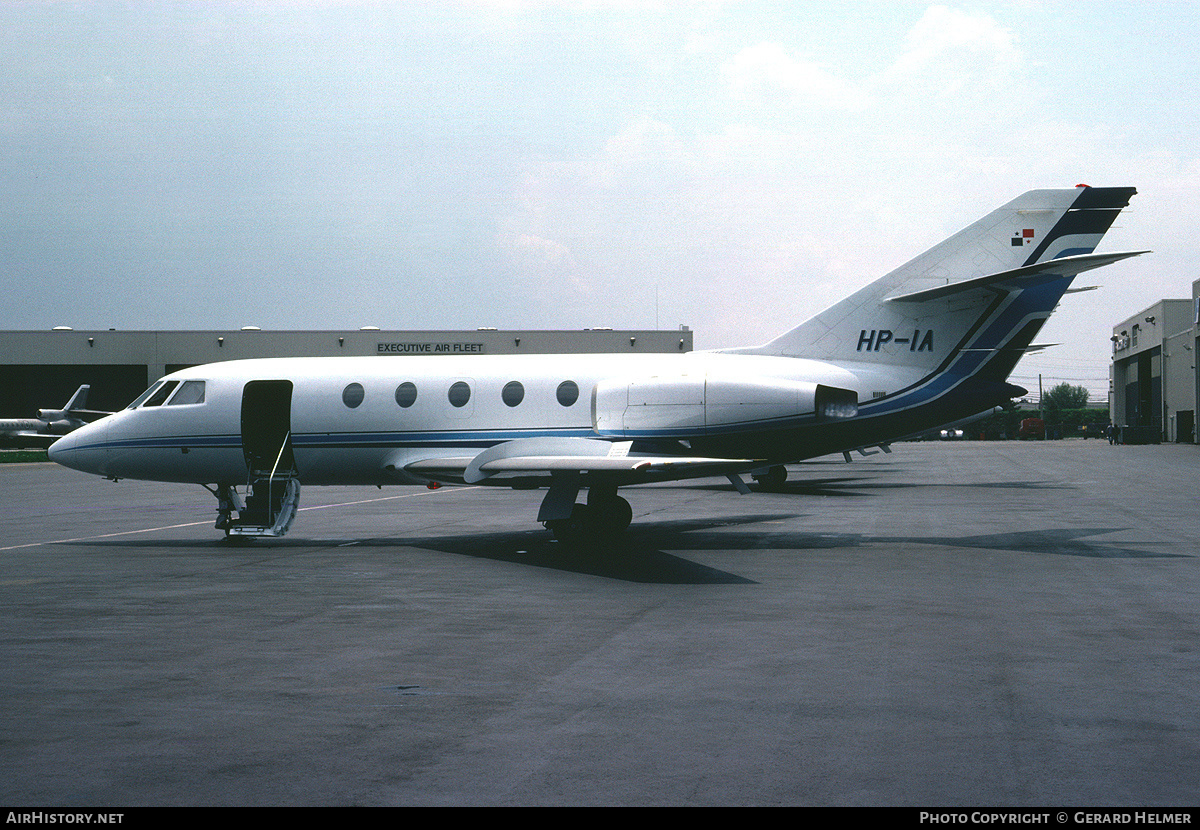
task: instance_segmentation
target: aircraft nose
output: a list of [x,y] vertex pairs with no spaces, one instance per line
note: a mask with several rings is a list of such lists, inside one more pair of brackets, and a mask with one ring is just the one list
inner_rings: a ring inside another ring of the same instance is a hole
[[59,438],[52,443],[46,451],[50,460],[62,465],[66,465],[66,460],[74,450],[76,445],[76,440],[75,433],[73,432]]
[[56,440],[48,449],[48,456],[50,460],[63,466],[89,473],[101,474],[100,467],[105,454],[104,441],[108,425],[98,422],[93,424],[86,425]]

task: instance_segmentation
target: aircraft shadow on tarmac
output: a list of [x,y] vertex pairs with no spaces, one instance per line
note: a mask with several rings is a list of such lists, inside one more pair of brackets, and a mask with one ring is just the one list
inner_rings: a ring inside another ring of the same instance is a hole
[[739,551],[750,555],[757,550],[802,552],[822,549],[896,545],[933,545],[964,549],[1014,551],[1035,554],[1105,559],[1188,558],[1183,554],[1156,552],[1130,547],[1128,543],[1094,541],[1089,538],[1121,531],[1125,528],[1076,528],[1021,531],[953,537],[885,536],[845,533],[772,532],[746,526],[797,518],[787,514],[757,514],[704,520],[676,520],[634,524],[624,537],[575,549],[536,532],[477,534],[406,539],[373,540],[365,544],[400,544],[454,554],[514,562],[641,583],[687,584],[757,584],[751,579],[687,560],[681,553],[707,551]]
[[[380,548],[409,547],[641,583],[676,584],[757,584],[752,579],[686,559],[687,552],[722,551],[752,555],[757,551],[793,551],[799,553],[824,549],[901,545],[932,545],[968,550],[1013,551],[1032,554],[1108,559],[1191,558],[1186,554],[1141,549],[1154,543],[1103,542],[1091,538],[1129,529],[1116,527],[1045,529],[958,536],[876,536],[868,534],[777,531],[749,526],[797,519],[800,514],[749,514],[705,519],[683,519],[634,523],[622,537],[577,547],[555,541],[547,531],[528,530],[409,537],[401,536],[354,540],[353,547]],[[294,536],[283,539],[250,543],[193,539],[94,540],[58,543],[96,547],[179,549],[212,549],[215,545],[229,549],[267,552],[271,549],[330,546],[331,540],[313,540]]]
[[[1146,548],[1162,547],[1153,542],[1102,542],[1091,538],[1128,529],[1116,527],[1043,529],[956,536],[874,536],[869,534],[804,532],[764,528],[762,523],[794,521],[803,513],[751,513],[702,518],[635,522],[623,536],[577,547],[555,541],[547,531],[525,529],[490,533],[434,534],[419,536],[392,536],[353,540],[354,547],[410,547],[641,583],[682,584],[756,584],[752,579],[685,559],[687,552],[720,551],[753,555],[755,551],[811,551],[823,549],[899,545],[933,545],[962,549],[1012,551],[1034,554],[1107,559],[1189,558],[1185,555]],[[854,490],[923,486],[919,484],[866,482],[853,478],[829,478],[789,482],[774,492],[806,496],[821,495],[848,497],[872,495]],[[175,548],[212,548],[214,541],[197,539],[157,540],[125,540],[109,539],[70,543],[100,546]],[[272,548],[327,546],[331,541],[307,539],[297,535],[283,539],[240,544],[235,540],[219,540],[222,547],[268,550]],[[1007,482],[992,484],[972,483],[971,487],[1053,488],[1057,486],[1036,482]],[[693,489],[729,489],[729,484],[692,484]]]
[[[757,492],[783,495],[835,497],[861,497],[875,495],[871,491],[928,487],[946,488],[987,489],[1046,490],[1073,489],[1069,486],[1036,481],[996,482],[922,482],[909,480],[892,482],[868,481],[852,476],[844,476],[818,479],[796,480],[769,488],[751,484],[751,489]],[[732,491],[732,487],[726,483],[710,482],[699,484],[675,484],[676,489],[692,489],[718,491]]]
[[717,531],[722,528],[789,519],[792,515],[755,514],[742,516],[636,523],[623,535],[582,545],[571,545],[554,540],[547,531],[504,532],[486,534],[440,535],[417,539],[373,540],[367,544],[402,544],[446,553],[522,563],[531,566],[606,577],[630,582],[669,584],[755,584],[753,580],[688,560],[665,550],[684,551],[723,550],[762,546],[748,540],[765,538],[762,533],[746,532],[733,537]]

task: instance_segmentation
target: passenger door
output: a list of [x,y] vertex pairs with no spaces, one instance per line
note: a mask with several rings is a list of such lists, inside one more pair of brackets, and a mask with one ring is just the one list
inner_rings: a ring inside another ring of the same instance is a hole
[[296,471],[290,432],[290,414],[293,383],[287,380],[254,380],[244,386],[241,413],[241,429],[243,452],[250,474],[269,474],[274,470],[277,475],[291,475]]

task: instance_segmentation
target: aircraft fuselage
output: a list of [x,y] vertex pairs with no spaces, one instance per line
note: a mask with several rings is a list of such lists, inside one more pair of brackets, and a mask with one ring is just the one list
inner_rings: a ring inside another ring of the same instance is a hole
[[[563,355],[427,357],[287,358],[211,364],[176,372],[163,380],[203,380],[204,401],[192,404],[139,405],[95,422],[56,445],[55,461],[107,477],[202,483],[242,483],[248,474],[243,438],[256,419],[286,421],[297,471],[305,484],[385,484],[418,480],[399,472],[416,460],[473,455],[490,446],[520,438],[572,437],[641,443],[680,454],[727,445],[742,450],[758,447],[752,458],[776,457],[770,445],[750,437],[787,431],[793,419],[815,421],[815,412],[797,412],[791,398],[773,407],[770,396],[782,393],[770,388],[757,409],[739,400],[738,409],[755,410],[725,415],[718,430],[712,403],[705,407],[704,388],[737,380],[751,386],[775,380],[854,390],[863,383],[855,373],[825,362],[800,359],[698,352],[675,355]],[[602,418],[622,408],[596,397],[598,385],[611,378],[645,384],[671,380],[670,389],[652,388],[650,398],[631,405],[647,411],[632,428]],[[248,383],[262,386],[279,385],[287,405],[244,403]]]

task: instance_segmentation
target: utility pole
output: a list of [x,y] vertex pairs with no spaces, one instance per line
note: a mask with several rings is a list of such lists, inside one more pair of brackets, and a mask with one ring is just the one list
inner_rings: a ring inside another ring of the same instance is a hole
[[1041,419],[1043,423],[1043,440],[1046,440],[1046,434],[1044,418],[1043,398],[1042,379],[1041,373],[1039,373],[1039,419]]

